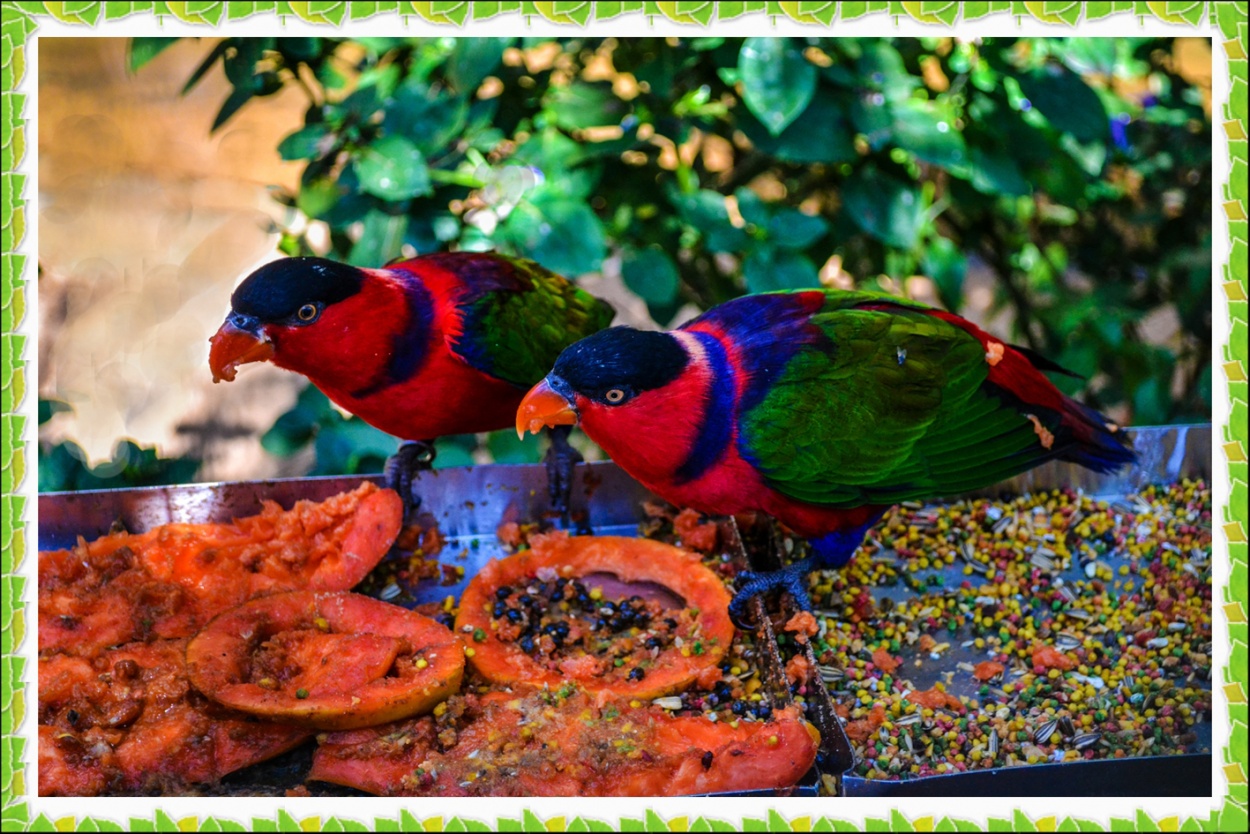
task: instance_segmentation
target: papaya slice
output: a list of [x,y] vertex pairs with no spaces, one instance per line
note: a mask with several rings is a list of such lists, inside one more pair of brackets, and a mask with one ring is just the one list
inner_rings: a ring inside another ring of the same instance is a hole
[[298,501],[289,511],[267,500],[259,514],[228,523],[170,523],[140,534],[118,533],[80,544],[72,549],[39,553],[39,650],[90,657],[111,646],[143,640],[191,637],[216,614],[263,594],[294,590],[343,591],[355,586],[383,558],[401,529],[403,509],[398,494],[365,481],[360,487],[320,502]]
[[735,726],[698,715],[673,715],[651,704],[635,707],[619,700],[600,705],[589,693],[577,691],[561,697],[548,691],[524,690],[462,695],[463,702],[437,719],[433,716],[321,736],[309,778],[388,796],[666,796],[782,789],[795,785],[814,764],[820,736],[794,706],[776,711],[768,721],[744,721]]
[[[729,649],[735,632],[727,610],[730,596],[723,582],[692,553],[652,540],[612,536],[570,537],[560,533],[532,536],[531,549],[487,564],[472,580],[463,594],[456,622],[457,631],[472,635],[469,661],[482,676],[497,684],[522,683],[555,688],[571,680],[601,698],[653,698],[683,690],[707,670],[716,667]],[[614,600],[611,587],[622,588],[626,595],[635,584],[662,590],[650,599],[638,594]]]
[[194,784],[214,783],[229,773],[287,751],[306,740],[312,733],[307,728],[261,720],[217,705],[190,687],[185,666],[186,638],[130,644],[107,650],[90,660],[61,653],[38,659],[39,728],[38,732],[39,794],[43,796],[87,796],[102,793],[181,793]]
[[464,649],[461,640],[437,622],[407,609],[357,594],[298,591],[261,597],[215,617],[187,646],[187,665],[191,683],[206,696],[233,709],[281,722],[320,729],[351,729],[425,713],[458,690],[464,668]]

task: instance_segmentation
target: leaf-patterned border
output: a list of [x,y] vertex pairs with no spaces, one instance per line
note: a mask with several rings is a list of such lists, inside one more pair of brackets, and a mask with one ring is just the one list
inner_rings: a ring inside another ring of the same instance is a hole
[[[28,91],[26,49],[42,18],[89,27],[126,18],[151,17],[212,28],[248,18],[276,17],[332,27],[379,16],[413,17],[467,35],[475,24],[509,15],[520,27],[536,22],[578,27],[598,26],[625,16],[697,28],[748,17],[826,27],[875,15],[887,21],[915,21],[941,29],[993,16],[1069,27],[1114,15],[1158,20],[1210,34],[1227,59],[1229,100],[1218,103],[1228,151],[1228,177],[1221,194],[1229,241],[1220,279],[1229,312],[1229,342],[1221,347],[1228,397],[1228,422],[1221,427],[1231,503],[1221,508],[1230,582],[1222,591],[1231,652],[1218,687],[1227,701],[1229,734],[1221,749],[1225,787],[1222,805],[1205,817],[1155,819],[1143,811],[1110,820],[1110,831],[1243,830],[1247,828],[1247,592],[1248,376],[1248,164],[1248,22],[1242,4],[1175,0],[1115,0],[1083,3],[1064,0],[993,0],[961,3],[948,0],[872,0],[840,3],[817,0],[736,2],[632,0],[617,2],[501,0],[497,2],[292,0],[152,2],[27,2],[2,0],[0,30],[0,824],[5,830],[268,831],[458,831],[493,830],[481,821],[441,816],[419,817],[407,809],[367,824],[346,817],[301,817],[279,807],[274,816],[241,821],[210,816],[177,816],[159,809],[149,818],[109,819],[61,814],[35,807],[31,741],[20,733],[29,700],[22,679],[27,661],[19,653],[29,628],[21,572],[32,536],[26,521],[34,486],[26,472],[27,446],[34,430],[27,401],[26,336],[18,331],[26,320],[29,265],[26,205],[29,136],[24,115],[35,104]],[[1050,831],[1105,830],[1101,823],[1065,816],[1030,817],[1022,811],[981,823],[947,817],[891,815],[853,821],[819,816],[787,817],[774,808],[754,811],[733,822],[702,817],[663,817],[653,809],[638,809],[612,823],[578,817],[541,817],[532,810],[495,818],[495,831],[666,831],[1011,830]]]

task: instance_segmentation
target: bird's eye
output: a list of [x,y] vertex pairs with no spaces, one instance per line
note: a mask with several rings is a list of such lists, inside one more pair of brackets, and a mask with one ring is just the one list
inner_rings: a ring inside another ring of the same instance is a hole
[[316,305],[309,303],[300,307],[297,312],[297,316],[300,321],[307,322],[313,321],[318,315],[318,309]]
[[624,390],[617,388],[607,390],[605,397],[606,401],[611,404],[619,404],[625,399],[626,395]]

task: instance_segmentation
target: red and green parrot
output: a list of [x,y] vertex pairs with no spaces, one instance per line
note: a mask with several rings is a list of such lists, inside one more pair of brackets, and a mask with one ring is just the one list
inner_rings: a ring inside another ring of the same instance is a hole
[[673,332],[646,332],[618,326],[596,333],[563,350],[547,377],[527,394],[516,415],[517,432],[576,423],[629,474],[666,501],[718,516],[762,510],[811,542],[811,556],[778,572],[742,574],[730,612],[741,622],[748,598],[780,587],[809,609],[805,580],[811,570],[845,565],[871,527],[895,503],[955,494],[990,485],[1055,458],[1107,473],[1135,460],[1122,428],[1060,392],[1041,371],[1063,370],[1028,350],[1006,344],[958,316],[899,299],[858,292],[811,290],[744,296],[716,307]]
[[[411,508],[417,503],[411,492],[412,470],[428,467],[433,459],[433,440],[441,436],[494,430],[511,426],[523,394],[549,369],[562,349],[610,324],[613,308],[536,263],[493,253],[458,252],[426,255],[373,270],[320,258],[294,257],[271,262],[254,271],[233,291],[230,313],[211,341],[210,360],[214,381],[233,380],[240,364],[265,360],[305,376],[335,403],[372,425],[407,442],[387,464],[387,478]],[[581,458],[567,442],[570,426],[554,431],[547,461],[553,507],[567,515],[573,465]]]

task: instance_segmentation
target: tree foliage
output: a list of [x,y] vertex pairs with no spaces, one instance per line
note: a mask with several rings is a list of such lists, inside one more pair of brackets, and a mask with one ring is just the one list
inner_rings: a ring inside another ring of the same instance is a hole
[[[619,257],[623,281],[663,326],[688,302],[702,309],[747,292],[818,286],[831,256],[863,287],[900,291],[909,275],[928,276],[944,306],[959,313],[969,302],[963,283],[971,261],[994,275],[993,307],[1009,312],[1013,338],[1086,377],[1055,382],[1100,408],[1120,409],[1136,424],[1205,420],[1210,415],[1211,124],[1199,91],[1177,74],[1171,40],[1145,38],[691,38],[231,38],[215,43],[187,87],[219,63],[233,88],[212,125],[215,131],[240,108],[292,84],[308,95],[305,124],[279,144],[281,158],[305,163],[297,191],[277,197],[308,220],[285,231],[281,247],[289,254],[320,254],[372,267],[402,256],[449,248],[494,249],[530,257],[570,277],[600,271],[608,257]],[[282,454],[330,434],[320,471],[376,466],[377,437],[358,432],[311,393],[266,436],[266,447]],[[1175,314],[1181,335],[1163,345],[1144,338],[1144,322]],[[131,58],[138,65],[162,47],[136,38]],[[504,458],[527,455],[492,438]]]

